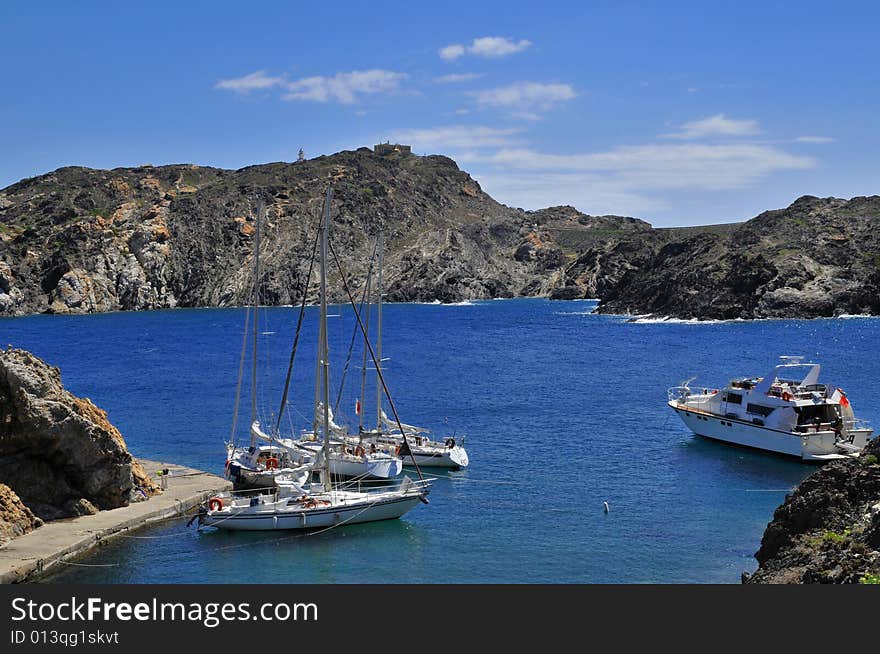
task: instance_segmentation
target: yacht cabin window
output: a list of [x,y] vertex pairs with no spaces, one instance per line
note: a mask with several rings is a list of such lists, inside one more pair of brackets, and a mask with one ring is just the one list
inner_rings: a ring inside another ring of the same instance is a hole
[[756,404],[749,403],[747,406],[747,412],[750,414],[758,415],[766,417],[767,416],[774,411],[774,407],[770,407]]

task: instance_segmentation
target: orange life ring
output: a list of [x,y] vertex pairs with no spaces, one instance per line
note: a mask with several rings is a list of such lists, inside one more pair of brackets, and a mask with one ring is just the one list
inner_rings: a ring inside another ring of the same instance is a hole
[[217,511],[223,509],[223,500],[219,497],[213,497],[208,501],[209,510],[213,511]]
[[785,401],[789,401],[793,399],[791,394],[787,392],[783,392],[781,398]]
[[399,444],[394,450],[395,456],[399,456],[400,455],[401,447]]
[[279,468],[279,462],[278,458],[274,457],[270,457],[266,459],[265,466],[267,470],[271,470]]

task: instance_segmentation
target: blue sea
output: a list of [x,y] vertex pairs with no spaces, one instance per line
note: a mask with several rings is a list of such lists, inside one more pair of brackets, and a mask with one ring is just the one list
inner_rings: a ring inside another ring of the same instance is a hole
[[[823,364],[822,380],[845,389],[858,416],[880,425],[876,380],[880,378],[880,320],[869,318],[700,323],[665,322],[633,323],[623,317],[593,315],[594,302],[519,299],[444,305],[391,304],[385,306],[383,350],[389,386],[403,422],[431,428],[438,437],[464,436],[471,464],[467,470],[438,474],[427,506],[419,505],[400,520],[343,527],[315,535],[295,533],[233,533],[188,527],[180,518],[115,540],[47,579],[53,582],[142,583],[470,583],[739,583],[742,571],[752,571],[763,530],[786,494],[816,468],[799,462],[704,440],[691,434],[666,405],[666,389],[696,374],[695,386],[718,387],[734,376],[766,374],[782,355],[802,355]],[[85,316],[41,316],[0,320],[0,343],[28,349],[60,369],[67,388],[105,408],[136,456],[174,462],[223,474],[225,441],[230,436],[245,309],[180,309]],[[257,396],[262,420],[271,422],[279,404],[298,309],[273,308],[260,311]],[[316,308],[309,307],[284,427],[296,431],[306,427],[314,392]],[[329,330],[334,384],[338,384],[352,335],[353,315],[347,307],[332,307]],[[339,422],[352,421],[361,368],[360,350],[356,347],[340,402]],[[249,415],[249,374],[245,374],[238,438],[244,438]]]

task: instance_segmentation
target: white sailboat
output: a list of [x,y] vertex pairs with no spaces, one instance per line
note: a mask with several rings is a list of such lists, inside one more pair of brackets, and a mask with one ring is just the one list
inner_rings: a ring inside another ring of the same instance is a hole
[[855,418],[851,404],[842,389],[818,383],[820,364],[803,362],[803,357],[783,356],[781,364],[777,365],[764,377],[735,379],[722,389],[691,389],[688,382],[670,389],[668,404],[696,434],[712,439],[797,457],[805,461],[821,462],[858,456],[873,432],[863,421]]
[[[332,409],[328,409],[330,431],[331,435],[328,456],[331,475],[350,479],[392,479],[400,475],[403,469],[403,462],[401,457],[377,447],[365,444],[348,435],[346,429],[335,423]],[[300,439],[279,438],[273,439],[277,444],[285,448],[293,457],[302,452],[315,457],[325,448],[317,432],[313,430],[302,435]],[[317,407],[318,416],[323,412],[323,403],[318,402]]]
[[[226,493],[213,497],[198,515],[200,525],[236,530],[312,529],[398,518],[414,507],[419,502],[427,503],[430,482],[420,478],[418,482],[404,476],[402,483],[394,488],[381,488],[369,491],[356,490],[360,483],[333,484],[328,454],[331,450],[331,430],[329,396],[329,353],[327,333],[327,296],[326,289],[328,242],[331,190],[328,186],[321,229],[320,272],[319,381],[321,397],[320,408],[316,402],[316,419],[323,434],[323,445],[316,463],[321,477],[320,483],[304,484],[281,484],[270,494],[244,494]],[[362,331],[363,327],[355,304],[352,298],[356,318]],[[387,394],[387,389],[380,372],[379,379]],[[347,290],[347,283],[340,267],[339,271]],[[371,349],[371,355],[375,362],[375,355]]]
[[[352,442],[346,429],[335,422],[333,409],[329,409],[330,447],[325,453],[329,460],[330,472],[335,477],[366,480],[388,480],[399,476],[403,470],[403,462],[400,456],[391,451],[366,444],[356,439]],[[304,456],[315,457],[319,451],[325,449],[318,431],[319,422],[316,417],[311,430],[306,430],[297,438],[286,438],[276,434],[270,437],[263,435],[263,440],[282,446],[294,459]],[[315,417],[323,414],[323,405],[316,392],[315,403],[316,410]],[[369,333],[369,313],[367,310],[364,327]],[[316,380],[320,373],[320,357],[316,363]],[[364,366],[366,367],[367,351],[364,347]],[[369,274],[365,297],[369,294]],[[278,414],[284,410],[284,400]],[[344,380],[340,384],[340,397]],[[357,340],[353,336],[352,345]]]
[[255,420],[251,425],[252,444],[247,447],[237,446],[231,442],[227,444],[227,458],[224,470],[225,477],[232,482],[237,489],[258,488],[269,488],[281,483],[305,483],[309,477],[314,459],[313,453],[305,450],[301,451],[291,450],[282,443],[271,438],[262,431],[259,421]]
[[[239,372],[230,440],[226,445],[227,456],[224,471],[226,478],[233,482],[235,488],[262,488],[273,487],[280,483],[306,483],[310,474],[313,457],[306,452],[293,452],[266,437],[257,418],[257,347],[260,276],[260,240],[263,208],[261,204],[256,211],[254,250],[254,284],[252,294],[252,304],[246,317],[239,368]],[[250,446],[238,446],[235,437],[248,333],[248,318],[252,312],[252,344],[251,415]],[[260,439],[270,441],[267,443],[258,443]]]
[[[460,469],[468,466],[469,460],[463,445],[463,437],[450,436],[441,441],[433,440],[428,429],[390,421],[382,406],[382,387],[377,383],[376,412],[377,419],[375,429],[368,431],[364,429],[363,418],[363,391],[365,381],[362,377],[362,399],[357,406],[357,411],[361,419],[358,436],[349,435],[346,442],[364,447],[365,442],[381,451],[389,452],[401,457],[404,465],[412,464],[421,467]],[[377,364],[376,373],[380,375],[382,343],[382,313],[384,234],[380,231],[377,244],[378,258],[376,306],[377,316],[377,336],[376,340]],[[410,437],[404,439],[404,432]],[[367,368],[365,359],[364,372]]]
[[406,424],[401,425],[409,437],[406,445],[398,428],[382,410],[380,414],[383,428],[377,437],[378,442],[394,448],[403,457],[405,462],[409,460],[406,455],[411,454],[416,463],[422,467],[430,467],[454,469],[466,468],[469,463],[468,455],[463,445],[463,439],[457,440],[455,436],[451,436],[441,441],[433,440],[428,429]]

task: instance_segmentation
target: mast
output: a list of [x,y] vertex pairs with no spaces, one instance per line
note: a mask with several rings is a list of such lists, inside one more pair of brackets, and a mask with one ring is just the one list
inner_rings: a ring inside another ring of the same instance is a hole
[[376,415],[377,425],[377,435],[381,433],[382,386],[378,381],[381,377],[382,345],[382,310],[383,276],[384,240],[384,233],[381,227],[380,228],[377,247],[378,251],[377,296],[377,336],[376,359],[377,379],[377,394],[376,401],[377,411]]
[[[368,354],[366,345],[363,350],[363,356],[361,382],[360,407],[359,416],[359,434],[363,434],[364,430],[364,422],[366,386],[367,358]],[[365,287],[365,293],[366,303],[361,306],[365,306],[365,329],[369,335],[370,308],[372,300],[371,295],[372,270],[370,265]]]
[[[314,401],[313,406],[315,407],[312,433],[316,439],[321,419],[318,410],[321,394],[322,350],[322,344],[324,340],[324,325],[319,322],[317,355],[316,357],[315,372]],[[323,230],[323,226],[319,229],[319,233]]]
[[321,360],[324,443],[323,453],[324,455],[322,480],[325,492],[331,491],[330,464],[329,456],[330,450],[329,419],[329,360],[327,332],[327,297],[326,286],[328,235],[332,186],[328,184],[325,201],[324,214],[321,230],[320,285],[320,343],[319,348]]
[[[263,211],[263,204],[260,200],[257,205],[254,248],[254,273],[253,306],[252,359],[251,392],[251,426],[257,420],[257,352],[258,330],[258,316],[260,276],[259,262],[261,227],[261,215]],[[251,447],[256,445],[256,436],[251,428]]]

